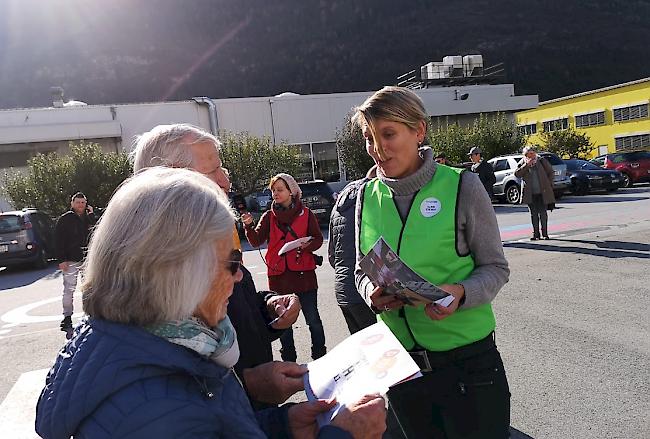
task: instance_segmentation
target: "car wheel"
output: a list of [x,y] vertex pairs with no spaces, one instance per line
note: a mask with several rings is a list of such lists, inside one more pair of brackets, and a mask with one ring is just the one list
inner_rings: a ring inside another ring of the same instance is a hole
[[633,186],[633,183],[630,176],[626,173],[622,173],[623,177],[623,185],[624,187],[629,188]]
[[48,259],[44,250],[41,248],[39,251],[37,258],[34,264],[34,266],[38,269],[42,269],[47,267],[48,263]]
[[583,181],[577,181],[576,184],[576,195],[578,195],[583,196],[588,194],[589,192],[589,183],[587,183]]
[[518,204],[520,201],[521,192],[520,187],[516,184],[510,184],[506,189],[505,193],[506,197],[506,201],[510,204]]

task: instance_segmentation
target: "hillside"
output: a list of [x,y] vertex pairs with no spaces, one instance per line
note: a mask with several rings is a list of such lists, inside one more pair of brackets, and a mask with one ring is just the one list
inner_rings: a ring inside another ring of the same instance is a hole
[[304,94],[372,90],[394,82],[397,75],[450,54],[482,53],[487,64],[506,63],[507,81],[515,84],[517,94],[539,94],[542,100],[650,76],[650,58],[647,43],[650,32],[650,1],[558,0],[520,2],[512,0],[474,0],[397,2],[388,0],[303,0],[215,0],[113,0],[109,2],[98,0],[0,0],[4,13],[0,18],[0,108],[9,108],[51,105],[49,86],[62,85],[68,97],[91,103],[116,103],[186,99],[193,96],[232,97],[271,95],[286,91]]

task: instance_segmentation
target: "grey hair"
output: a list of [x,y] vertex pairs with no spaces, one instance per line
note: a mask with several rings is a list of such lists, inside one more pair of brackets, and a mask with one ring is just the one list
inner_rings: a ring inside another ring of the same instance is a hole
[[193,164],[193,157],[189,146],[206,141],[214,143],[216,148],[220,149],[221,145],[216,137],[200,128],[189,124],[173,124],[169,125],[159,125],[137,137],[133,150],[130,155],[133,163],[135,173],[144,168],[155,166],[163,166],[183,168],[190,168]]
[[525,154],[532,151],[533,152],[537,152],[537,150],[535,146],[533,145],[527,145],[529,146],[525,146],[522,150],[522,152],[525,156]]
[[84,311],[91,316],[121,323],[143,326],[164,321],[183,319],[191,316],[208,294],[216,275],[214,268],[220,266],[215,244],[222,239],[232,241],[234,215],[222,190],[208,178],[196,172],[181,169],[154,167],[134,175],[120,186],[111,199],[91,238],[81,286]]

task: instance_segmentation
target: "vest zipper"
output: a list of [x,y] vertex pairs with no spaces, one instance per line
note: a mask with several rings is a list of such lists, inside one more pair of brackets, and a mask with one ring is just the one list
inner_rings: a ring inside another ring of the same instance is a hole
[[[411,200],[407,211],[406,218],[402,219],[396,202],[394,196],[392,199],[395,205],[395,207],[402,223],[398,240],[397,254],[400,255],[401,244],[403,235],[410,212],[414,202],[420,190],[416,191]],[[414,343],[413,350],[416,350],[421,347],[417,341],[408,322],[405,312],[404,307],[401,307],[398,314],[400,318],[402,318],[405,323],[407,329]]]
[[397,212],[400,217],[402,224],[398,240],[397,253],[399,257],[401,247],[401,243],[404,230],[413,204],[420,190],[417,190],[413,196],[410,202],[407,212],[406,218],[402,219],[396,202],[393,195],[392,200],[395,205]]

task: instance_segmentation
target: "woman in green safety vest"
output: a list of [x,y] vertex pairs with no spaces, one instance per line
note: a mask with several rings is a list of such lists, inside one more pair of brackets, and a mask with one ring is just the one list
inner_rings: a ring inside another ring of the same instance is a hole
[[[428,116],[419,97],[412,91],[396,87],[386,87],[369,97],[356,111],[352,119],[362,129],[368,153],[377,165],[377,176],[363,186],[357,199],[356,229],[358,234],[356,284],[360,293],[406,348],[421,368],[423,377],[393,387],[388,393],[389,403],[406,438],[471,438],[484,439],[509,437],[510,393],[502,361],[494,337],[495,319],[490,302],[508,280],[509,271],[503,250],[495,214],[488,196],[477,175],[436,163],[431,148],[421,146],[425,139]],[[393,296],[382,295],[382,289],[372,283],[359,267],[358,262],[381,236],[405,263],[426,280],[453,295],[454,301],[446,307],[438,304],[407,306]]]

